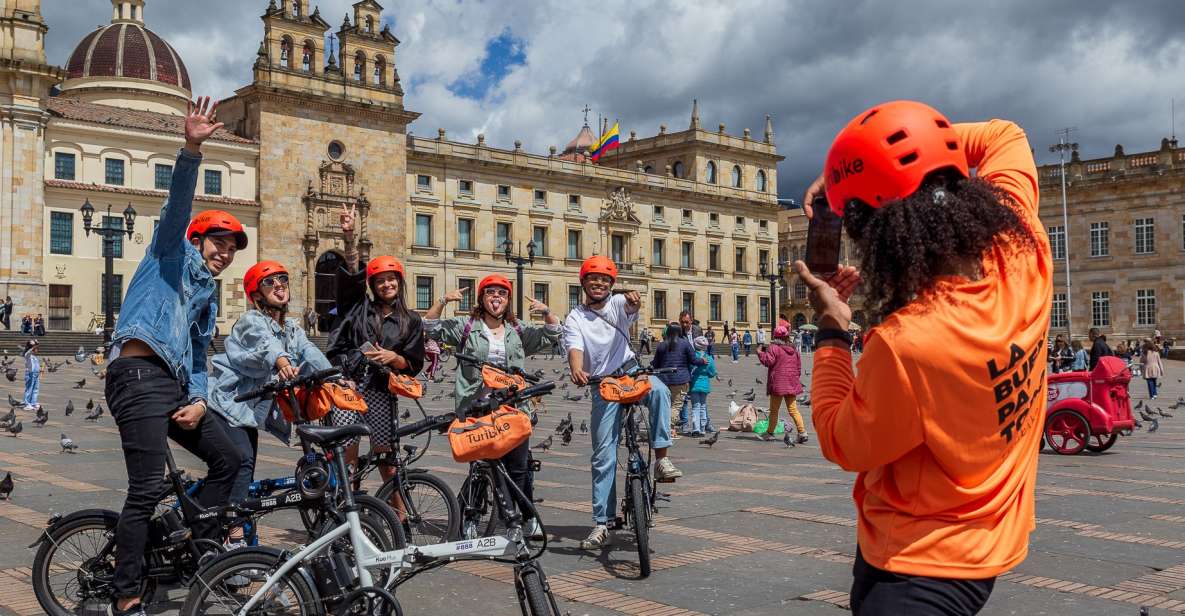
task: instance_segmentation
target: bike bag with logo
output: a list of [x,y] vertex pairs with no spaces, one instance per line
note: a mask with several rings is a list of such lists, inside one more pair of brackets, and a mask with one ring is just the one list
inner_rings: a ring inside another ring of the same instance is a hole
[[606,401],[628,404],[636,403],[643,399],[651,390],[649,379],[645,376],[636,378],[628,376],[620,377],[606,377],[600,381],[598,389],[602,399]]
[[[303,387],[298,387],[295,392],[297,400],[304,410],[305,419],[311,421],[319,420],[328,414],[334,406],[340,409],[365,413],[367,409],[366,403],[357,392],[332,382],[326,382],[310,393]],[[287,395],[277,396],[276,400],[288,422],[296,421],[296,416],[290,406]]]
[[523,377],[519,375],[513,375],[492,366],[483,365],[481,369],[481,373],[483,384],[486,388],[500,390],[509,388],[514,386],[520,389],[527,387],[527,383]]
[[393,395],[414,399],[422,398],[423,392],[423,384],[415,378],[409,375],[390,372],[388,380],[388,390]]
[[455,462],[468,462],[500,458],[529,439],[532,431],[529,415],[513,407],[503,405],[491,413],[483,416],[454,420],[448,430],[448,438]]

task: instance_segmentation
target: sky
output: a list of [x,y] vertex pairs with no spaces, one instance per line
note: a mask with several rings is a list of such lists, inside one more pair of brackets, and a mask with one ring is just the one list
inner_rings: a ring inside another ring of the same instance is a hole
[[[1001,117],[1015,121],[1027,131],[1039,163],[1057,162],[1047,147],[1059,140],[1058,129],[1072,127],[1083,158],[1108,157],[1119,143],[1130,153],[1153,150],[1172,131],[1174,97],[1185,134],[1185,0],[1040,0],[604,0],[582,3],[560,0],[378,0],[399,44],[394,56],[405,90],[405,107],[423,114],[408,130],[433,137],[442,126],[452,139],[472,142],[482,133],[491,146],[509,148],[519,139],[528,151],[546,153],[550,145],[561,148],[580,130],[586,104],[597,114],[620,120],[623,141],[633,129],[640,137],[653,136],[664,123],[673,131],[687,128],[692,99],[699,99],[702,126],[739,135],[747,127],[760,139],[766,114],[772,115],[778,152],[787,158],[779,165],[779,196],[796,198],[818,173],[833,135],[859,111],[881,101],[904,98],[926,101],[957,122]],[[268,0],[146,0],[146,25],[173,45],[188,67],[195,93],[224,98],[251,80],[251,64],[263,35],[261,16]],[[91,29],[110,22],[110,0],[43,0],[49,60],[63,66],[76,43]],[[351,8],[351,0],[311,0],[335,31]]]

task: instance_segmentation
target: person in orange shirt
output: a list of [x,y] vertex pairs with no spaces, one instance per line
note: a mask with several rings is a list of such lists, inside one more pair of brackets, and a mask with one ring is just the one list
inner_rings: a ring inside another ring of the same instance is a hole
[[[1037,216],[1038,178],[1028,141],[1019,126],[1003,120],[953,125],[939,112],[919,102],[894,101],[863,111],[838,134],[827,156],[824,174],[808,189],[805,204],[825,189],[828,205],[841,216],[863,269],[845,266],[824,280],[813,275],[801,261],[794,266],[810,289],[810,300],[819,317],[812,389],[813,421],[824,457],[858,474],[852,491],[858,515],[857,550],[850,604],[855,615],[909,614],[913,616],[976,614],[985,605],[997,576],[1023,562],[1034,523],[1034,485],[1045,410],[1046,344],[1052,293],[1052,264],[1048,239]],[[846,301],[861,283],[876,325],[867,331],[857,373],[853,369],[847,330],[852,313]]]

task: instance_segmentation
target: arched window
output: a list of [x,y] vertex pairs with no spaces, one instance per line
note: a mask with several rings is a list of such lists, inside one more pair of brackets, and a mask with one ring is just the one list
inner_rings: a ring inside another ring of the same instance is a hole
[[301,17],[301,0],[293,0],[292,5],[292,13],[294,17]]
[[354,81],[363,81],[365,73],[365,69],[366,59],[363,51],[359,50],[355,55],[354,74]]
[[374,20],[372,16],[367,16],[365,19],[365,31],[368,33],[372,33],[374,30]]
[[731,176],[731,183],[732,187],[736,188],[740,188],[742,184],[742,173],[741,169],[738,165],[734,165],[732,169]]
[[648,174],[652,174],[654,173],[654,169],[652,165],[645,165],[643,172]]
[[717,175],[716,166],[713,161],[708,161],[706,168],[706,182],[711,184],[715,184],[717,180]]
[[795,329],[797,329],[806,324],[806,317],[801,313],[796,313],[793,318],[792,324]]
[[286,36],[281,39],[280,64],[286,68],[292,68],[293,40]]
[[672,167],[672,173],[673,177],[678,178],[684,177],[684,164],[680,161],[676,161]]
[[302,52],[302,69],[307,72],[312,71],[313,60],[315,53],[315,48],[312,41],[305,41]]
[[385,58],[382,56],[377,56],[374,61],[373,78],[373,83],[377,85],[386,85],[386,73]]
[[756,177],[756,189],[760,192],[767,192],[767,187],[766,175],[764,170],[758,170]]

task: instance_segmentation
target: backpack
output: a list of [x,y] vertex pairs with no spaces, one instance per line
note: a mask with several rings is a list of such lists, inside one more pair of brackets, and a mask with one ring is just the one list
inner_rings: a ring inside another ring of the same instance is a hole
[[728,430],[739,432],[753,432],[758,419],[758,415],[756,407],[751,404],[746,404],[742,406],[737,406],[735,402],[730,402],[730,413],[731,417],[729,423]]

